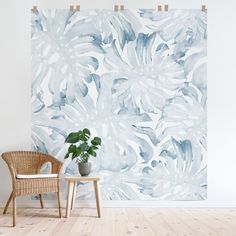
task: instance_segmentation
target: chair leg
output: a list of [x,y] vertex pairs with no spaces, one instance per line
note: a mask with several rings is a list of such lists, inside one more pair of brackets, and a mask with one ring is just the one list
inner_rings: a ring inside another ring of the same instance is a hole
[[16,196],[13,196],[13,227],[17,226],[16,225]]
[[40,202],[41,208],[44,208],[43,199],[42,198],[42,194],[39,194]]
[[58,202],[59,215],[60,219],[62,217],[61,210],[61,201],[60,192],[59,191],[57,192]]
[[6,214],[7,212],[7,210],[11,201],[13,196],[13,192],[11,192],[11,193],[6,204],[4,209],[3,214]]

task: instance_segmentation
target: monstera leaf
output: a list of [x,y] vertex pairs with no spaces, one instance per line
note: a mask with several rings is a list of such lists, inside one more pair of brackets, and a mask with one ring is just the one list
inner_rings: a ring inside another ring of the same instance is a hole
[[143,178],[139,179],[140,183],[136,183],[141,187],[141,193],[160,199],[171,200],[199,200],[206,199],[206,164],[201,155],[200,156],[193,153],[191,141],[187,140],[179,141],[174,138],[171,139],[172,145],[170,150],[162,150],[160,154],[162,158],[161,161],[152,160],[151,167],[143,167]]
[[[110,70],[115,72],[110,73],[110,78],[113,78],[113,84],[112,89],[113,95],[119,102],[120,106],[127,106],[127,100],[135,104],[138,108],[150,113],[158,113],[168,99],[172,98],[184,85],[186,81],[183,65],[175,62],[172,56],[170,56],[171,51],[167,44],[162,43],[156,33],[149,34],[139,33],[136,42],[131,42],[124,47],[125,53],[119,51],[115,43],[108,49],[105,58],[107,68]],[[128,56],[126,57],[126,52]]]
[[[101,46],[102,42],[99,33],[92,24],[87,25],[83,21],[76,17],[77,12],[59,10],[53,11],[49,10],[47,11],[37,11],[32,18],[32,46],[34,50],[32,52],[32,73],[34,79],[32,85],[33,96],[39,100],[39,97],[42,92],[43,85],[42,82],[45,77],[49,78],[48,91],[52,97],[51,106],[59,107],[68,102],[73,102],[77,94],[86,95],[88,91],[88,83],[94,81],[97,85],[99,78],[96,74],[99,64],[95,56],[97,54],[103,54],[104,52]],[[86,25],[88,28],[88,30],[84,31]]]
[[94,145],[97,146],[97,145],[101,145],[101,138],[97,137],[93,137],[95,138],[90,142]]
[[80,139],[80,138],[78,134],[79,133],[70,133],[66,139],[65,142],[68,143],[77,143]]

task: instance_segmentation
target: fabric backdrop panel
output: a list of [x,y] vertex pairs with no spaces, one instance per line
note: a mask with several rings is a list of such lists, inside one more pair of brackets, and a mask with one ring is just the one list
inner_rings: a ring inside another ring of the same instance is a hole
[[[101,191],[103,199],[108,200],[204,200],[207,196],[207,128],[207,65],[206,61],[207,51],[207,13],[199,10],[171,10],[167,12],[158,12],[152,9],[127,10],[116,12],[109,10],[85,10],[81,11],[59,10],[42,10],[32,13],[32,150],[49,153],[64,162],[63,173],[72,175],[78,173],[78,165],[70,159],[63,160],[69,146],[64,142],[68,134],[88,127],[92,134],[102,138],[102,145],[96,158],[91,158],[93,174],[98,174],[101,178]],[[94,195],[90,184],[79,184],[78,198],[89,199]]]

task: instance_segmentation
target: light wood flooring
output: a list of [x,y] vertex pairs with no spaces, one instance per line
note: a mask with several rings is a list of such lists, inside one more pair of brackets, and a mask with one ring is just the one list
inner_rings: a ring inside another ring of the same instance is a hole
[[[124,235],[129,236],[206,236],[236,236],[236,209],[230,208],[153,208],[103,208],[102,213],[102,218],[97,218],[97,213],[95,208],[79,208],[72,210],[70,218],[58,218],[58,213],[57,209],[44,209],[30,208],[28,209],[18,209],[17,216],[17,224],[15,228],[11,228],[12,220],[11,208],[6,215],[0,215],[0,235],[25,236],[35,236],[39,235],[46,236],[97,236],[120,236]],[[65,210],[63,210],[63,215],[65,214]]]

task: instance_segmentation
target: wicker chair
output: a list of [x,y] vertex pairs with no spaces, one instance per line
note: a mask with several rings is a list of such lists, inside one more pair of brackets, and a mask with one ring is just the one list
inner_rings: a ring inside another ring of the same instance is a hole
[[[13,201],[13,226],[17,225],[16,224],[16,196],[39,194],[40,203],[42,209],[43,207],[42,193],[56,192],[58,199],[59,217],[61,217],[61,202],[60,198],[59,177],[60,170],[62,166],[62,163],[52,156],[43,153],[28,151],[15,151],[13,152],[6,152],[2,154],[2,158],[4,159],[8,166],[12,177],[12,191],[4,209],[3,214],[6,214],[9,205],[12,199]],[[51,164],[51,170],[52,174],[58,174],[54,177],[42,176],[34,176],[40,173],[39,172],[43,164],[48,162],[52,163]],[[27,175],[31,178],[18,178],[18,175]],[[32,179],[29,175],[34,175]]]

